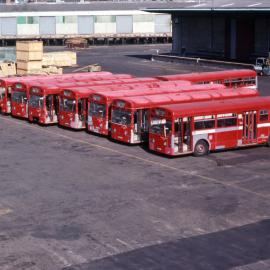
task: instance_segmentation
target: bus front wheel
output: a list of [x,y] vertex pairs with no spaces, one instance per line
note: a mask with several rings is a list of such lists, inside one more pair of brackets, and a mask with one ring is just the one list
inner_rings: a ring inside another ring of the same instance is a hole
[[199,156],[197,157],[207,155],[209,151],[209,146],[207,142],[203,140],[201,140],[197,142],[194,149],[194,156]]

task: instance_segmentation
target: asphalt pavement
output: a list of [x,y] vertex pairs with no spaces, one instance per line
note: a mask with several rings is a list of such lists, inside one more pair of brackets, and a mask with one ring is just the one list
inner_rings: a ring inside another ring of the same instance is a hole
[[[111,142],[105,138],[91,135],[83,131],[77,132],[59,128],[55,126],[44,127],[6,116],[0,116],[0,270],[7,270],[183,270],[232,270],[270,269],[270,241],[269,237],[270,223],[270,178],[270,149],[264,146],[212,153],[208,156],[200,158],[189,156],[177,158],[167,158],[150,153],[141,146],[128,146]],[[208,70],[210,68],[151,61],[149,56],[154,50],[168,51],[168,45],[149,45],[133,46],[95,47],[79,52],[79,66],[98,63],[105,69],[116,73],[129,73],[139,76],[184,73],[194,71]],[[259,81],[259,87],[263,95],[268,95],[269,78],[263,76]]]

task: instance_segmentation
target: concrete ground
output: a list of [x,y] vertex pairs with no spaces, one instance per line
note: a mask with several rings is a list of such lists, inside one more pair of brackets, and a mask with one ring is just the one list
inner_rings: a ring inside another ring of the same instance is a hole
[[[130,147],[112,142],[104,138],[81,132],[74,132],[53,126],[43,127],[6,116],[0,116],[0,270],[7,270],[185,270],[232,270],[270,269],[270,177],[270,149],[266,147],[256,147],[238,150],[214,153],[202,158],[190,156],[170,159],[151,154],[139,146]],[[99,62],[107,70],[143,76],[189,72],[196,69],[207,70],[209,68],[196,68],[192,66],[149,61],[141,55],[148,55],[155,49],[168,50],[168,45],[152,45],[144,46],[95,47],[79,53],[79,64],[84,65]],[[260,88],[264,96],[268,94],[269,78],[260,78]]]

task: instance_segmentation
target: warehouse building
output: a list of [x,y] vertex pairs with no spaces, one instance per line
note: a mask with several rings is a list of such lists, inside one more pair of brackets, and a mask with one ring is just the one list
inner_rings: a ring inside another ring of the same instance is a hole
[[[94,3],[76,4],[35,4],[13,5],[2,5],[0,9],[0,39],[5,40],[40,38],[44,40],[59,40],[74,37],[83,37],[89,39],[100,39],[121,38],[126,39],[131,38],[135,39],[143,38],[147,39],[164,38],[166,40],[171,37],[171,16],[167,14],[148,13],[140,10],[142,7],[137,3],[111,3],[113,2],[104,3],[92,2]],[[145,7],[152,6],[146,2],[142,4]]]
[[172,15],[172,33],[173,39],[172,52],[177,55],[206,57],[244,61],[252,61],[259,56],[267,56],[270,49],[270,0],[207,0],[205,1],[198,1],[194,3],[168,4],[167,8],[155,8],[145,9],[151,12],[167,13]]

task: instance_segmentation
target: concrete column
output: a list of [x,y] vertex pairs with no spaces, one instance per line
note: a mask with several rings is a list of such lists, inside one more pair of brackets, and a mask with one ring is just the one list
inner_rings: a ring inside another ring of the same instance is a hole
[[172,34],[173,38],[172,45],[172,52],[178,54],[182,53],[181,52],[182,44],[182,18],[179,16],[175,14],[172,17]]

